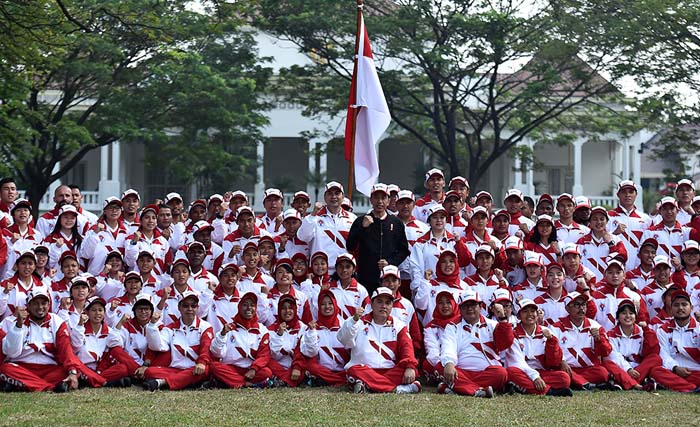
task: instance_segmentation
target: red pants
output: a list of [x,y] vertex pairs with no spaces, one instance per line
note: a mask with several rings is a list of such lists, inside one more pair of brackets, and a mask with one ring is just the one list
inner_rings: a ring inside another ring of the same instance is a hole
[[457,368],[457,377],[452,388],[457,394],[466,395],[473,395],[481,388],[492,387],[494,391],[499,390],[505,385],[508,380],[508,374],[505,368],[501,366],[495,366],[491,365],[482,371],[471,371]]
[[589,367],[571,368],[572,373],[571,378],[571,385],[580,388],[587,383],[598,384],[607,382],[609,378],[609,372],[604,366],[591,366]]
[[423,360],[422,367],[423,371],[426,375],[430,375],[436,378],[442,378],[443,374],[443,365],[439,362],[434,366],[430,364],[427,360]]
[[193,375],[193,368],[182,369],[166,367],[149,367],[145,372],[145,379],[161,379],[165,380],[170,390],[180,390],[203,381],[206,380],[209,375],[209,367],[206,368],[204,373],[200,375]]
[[254,377],[250,380],[245,379],[245,373],[251,369],[226,364],[219,362],[211,362],[211,369],[212,375],[219,381],[223,383],[230,388],[240,388],[246,385],[246,383],[258,383],[268,380],[272,375],[272,371],[267,367],[257,370]]
[[[271,359],[268,365],[272,372],[274,376],[285,382],[288,386],[293,387],[297,386],[303,382],[304,378],[304,374],[305,370],[303,366],[299,366],[293,363],[291,367],[288,369],[281,365],[277,360]],[[300,372],[300,376],[296,381],[292,380],[291,375],[293,369],[298,369]]]
[[133,377],[135,372],[140,366],[123,348],[119,347],[115,347],[110,350],[110,356],[116,360],[118,364],[124,366],[124,368],[127,373],[125,376],[129,376]]
[[516,367],[508,367],[507,370],[508,376],[508,380],[525,389],[527,394],[546,394],[551,388],[558,389],[570,388],[571,379],[565,372],[557,370],[537,370],[541,379],[545,382],[546,386],[544,390],[537,390],[534,384],[534,381],[530,379],[524,371]]
[[0,377],[4,378],[8,383],[19,386],[23,386],[29,391],[34,392],[51,390],[68,376],[66,371],[63,367],[56,365],[47,365],[27,363],[20,363],[8,362],[0,365]]
[[331,386],[341,386],[347,384],[347,379],[345,371],[333,371],[320,364],[316,358],[307,358],[306,363],[308,372],[313,376],[319,378]]
[[659,366],[653,369],[650,375],[656,382],[668,389],[679,392],[691,392],[700,386],[700,371],[691,371],[691,375],[684,378],[672,372],[672,371]]
[[393,392],[397,386],[403,384],[403,379],[405,368],[398,366],[387,369],[376,369],[363,365],[356,365],[351,367],[347,371],[347,377],[362,381],[370,391],[379,392]]
[[653,369],[661,366],[662,361],[659,355],[652,355],[647,357],[634,369],[640,373],[640,377],[637,381],[629,375],[625,370],[613,362],[608,360],[604,361],[603,365],[613,376],[616,382],[626,390],[632,389],[635,385],[640,385],[642,381],[648,377]]

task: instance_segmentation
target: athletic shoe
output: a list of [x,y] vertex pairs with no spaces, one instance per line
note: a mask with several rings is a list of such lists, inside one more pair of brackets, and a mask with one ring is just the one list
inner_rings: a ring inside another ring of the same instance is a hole
[[358,380],[354,383],[352,392],[356,394],[362,394],[366,393],[366,387],[364,383],[360,380]]
[[655,380],[651,378],[647,378],[642,384],[643,388],[643,390],[649,392],[653,392],[657,391],[657,384]]
[[104,387],[115,388],[127,388],[131,386],[131,378],[129,377],[124,377],[118,380],[109,381],[105,383]]
[[68,391],[69,390],[69,386],[67,382],[63,381],[62,381],[55,386],[53,390],[56,393],[64,393]]
[[597,386],[595,384],[591,383],[586,383],[581,386],[581,387],[583,391],[592,391],[596,390]]
[[442,382],[438,384],[437,389],[437,393],[440,394],[455,394],[453,390],[444,382]]
[[159,385],[158,381],[155,379],[148,379],[150,380],[146,380],[143,384],[143,389],[147,391],[154,392],[160,388]]
[[493,388],[490,386],[486,387],[488,388],[481,388],[475,392],[474,397],[485,398],[493,398],[494,396]]
[[508,381],[506,385],[506,389],[507,393],[511,394],[515,393],[524,394],[526,393],[526,389],[522,387],[511,381]]
[[413,383],[406,385],[401,385],[397,386],[395,390],[397,394],[412,394],[419,393],[422,389],[421,385],[419,381],[414,381]]
[[557,389],[553,388],[549,388],[551,389],[545,394],[549,396],[566,397],[572,397],[573,393],[571,389],[569,388],[561,388]]

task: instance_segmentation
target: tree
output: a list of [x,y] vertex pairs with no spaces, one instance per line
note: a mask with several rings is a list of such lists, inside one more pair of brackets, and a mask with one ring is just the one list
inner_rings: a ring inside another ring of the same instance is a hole
[[203,177],[215,181],[242,172],[252,147],[262,138],[259,128],[266,121],[260,112],[267,106],[257,98],[270,75],[270,70],[260,67],[252,36],[241,30],[241,22],[234,7],[224,2],[200,2],[197,10],[191,9],[190,2],[170,0],[37,0],[29,2],[3,2],[0,6],[0,78],[4,81],[0,93],[0,136],[3,140],[0,150],[4,171],[18,178],[27,188],[27,195],[35,208],[51,182],[59,179],[91,150],[118,140],[161,144],[165,154],[174,158],[171,163],[164,155],[158,166],[174,168],[188,181]]
[[[466,175],[473,186],[497,159],[513,150],[526,137],[551,138],[550,129],[564,129],[569,132],[610,130],[615,118],[624,111],[611,106],[624,104],[619,91],[599,74],[614,51],[610,48],[587,53],[585,62],[579,55],[583,48],[566,38],[557,15],[564,13],[547,2],[524,3],[505,1],[464,0],[460,1],[426,0],[372,0],[365,4],[366,24],[372,40],[375,59],[393,120],[400,130],[422,144],[455,175]],[[301,50],[318,59],[312,65],[292,67],[281,72],[279,90],[306,106],[306,114],[327,113],[340,115],[344,111],[352,68],[355,26],[354,2],[328,2],[320,0],[258,0],[254,23],[259,28],[295,42]]]

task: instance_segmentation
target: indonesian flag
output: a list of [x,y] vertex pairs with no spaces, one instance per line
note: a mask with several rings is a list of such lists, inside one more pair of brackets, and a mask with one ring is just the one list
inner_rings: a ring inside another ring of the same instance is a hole
[[[346,160],[350,161],[353,144],[353,126],[355,130],[354,155],[354,172],[356,188],[369,197],[372,185],[376,183],[379,175],[379,167],[375,145],[388,126],[391,120],[389,111],[376,70],[368,35],[365,27],[363,15],[360,15],[360,31],[357,37],[363,36],[358,46],[357,59],[357,65],[352,79],[345,133],[345,154]],[[355,107],[359,109],[355,124]]]

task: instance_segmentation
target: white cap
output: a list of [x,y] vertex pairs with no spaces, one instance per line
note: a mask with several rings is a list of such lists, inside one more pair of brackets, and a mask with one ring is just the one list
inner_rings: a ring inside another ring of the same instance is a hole
[[554,226],[554,222],[551,216],[549,215],[544,214],[542,215],[537,216],[537,220],[536,223],[545,222],[547,222]]
[[605,216],[608,221],[609,219],[609,215],[607,209],[601,206],[596,206],[591,209],[590,215],[593,216],[594,213],[601,213]]
[[236,215],[237,219],[241,214],[246,213],[247,213],[255,217],[255,214],[251,207],[247,206],[242,206],[237,209]]
[[447,216],[448,214],[446,210],[443,205],[439,204],[434,204],[429,208],[428,213],[428,219],[434,214],[438,212],[442,212]]
[[210,223],[205,220],[199,220],[194,224],[192,228],[192,232],[193,234],[199,231],[206,229],[213,229],[214,228]]
[[[614,256],[612,257],[608,257],[606,269],[606,272],[611,266],[616,265],[621,268],[624,273],[625,268],[624,263],[618,258]],[[618,254],[614,253],[612,253],[616,255]]]
[[113,196],[110,196],[103,201],[103,211],[109,204],[114,203],[118,204],[121,208],[122,204],[122,201],[119,199]]
[[680,187],[682,185],[689,185],[694,192],[696,190],[695,185],[693,181],[689,179],[682,179],[677,182],[677,186],[676,188]]
[[141,302],[146,302],[150,305],[153,310],[154,308],[153,299],[151,295],[144,293],[139,293],[135,298],[134,306],[138,305],[140,301]]
[[432,176],[437,175],[438,175],[444,179],[444,175],[442,171],[441,170],[436,168],[431,168],[433,169],[428,170],[425,175],[425,182],[427,182]]
[[122,200],[126,198],[128,196],[132,195],[136,196],[136,197],[138,201],[142,200],[140,198],[139,192],[134,189],[127,189],[127,190],[123,192],[121,198]]
[[76,214],[77,217],[78,213],[76,207],[71,204],[66,204],[61,207],[59,211],[59,216],[63,214],[68,212]]
[[489,245],[485,244],[481,244],[476,250],[474,255],[475,259],[480,253],[487,253],[491,255],[493,257],[495,257],[493,248]]
[[339,261],[344,260],[346,260],[352,263],[352,264],[355,268],[357,266],[355,258],[352,254],[348,253],[341,253],[336,259],[336,265]]
[[692,202],[691,200],[691,205],[696,203],[699,202],[700,202],[700,195],[698,196],[693,197]]
[[562,201],[565,200],[570,200],[575,205],[576,203],[575,198],[569,193],[561,193],[557,198],[557,204]]
[[468,188],[470,188],[469,184],[466,178],[465,178],[461,176],[454,176],[450,181],[448,187],[449,188],[451,187],[453,183],[461,183],[467,187]]
[[522,201],[524,200],[522,191],[521,191],[517,189],[509,189],[506,193],[504,197],[504,202],[510,197],[514,196],[518,198]]
[[542,267],[544,266],[542,255],[533,251],[525,251],[524,261],[523,265],[525,266],[533,264]]
[[332,181],[328,183],[327,183],[325,187],[325,191],[328,191],[334,188],[336,188],[340,190],[341,192],[345,192],[344,191],[343,185],[336,181]]
[[658,255],[654,257],[653,263],[654,267],[655,267],[659,265],[666,265],[671,268],[671,264],[670,261],[668,257],[664,255]]
[[217,193],[212,195],[208,198],[208,204],[212,204],[210,203],[214,200],[218,200],[223,202],[223,196],[220,194]]
[[575,199],[575,208],[585,207],[587,208],[591,208],[591,203],[589,198],[585,196],[577,196]]
[[567,305],[576,300],[577,299],[582,298],[587,301],[589,299],[587,295],[580,293],[576,291],[571,291],[573,292],[568,293],[566,297],[567,300],[566,305]]
[[389,288],[385,287],[381,286],[383,287],[379,287],[372,293],[371,300],[373,300],[379,296],[384,295],[388,296],[393,300],[394,297],[392,292]]
[[522,250],[524,249],[524,245],[522,241],[519,237],[515,236],[511,236],[506,239],[505,244],[505,250],[515,249],[516,250]]
[[263,201],[264,201],[269,197],[278,197],[282,199],[283,199],[283,195],[281,191],[279,189],[275,188],[269,188],[264,191],[264,196]]
[[198,301],[196,302],[199,303],[199,293],[195,291],[189,290],[187,290],[181,294],[181,298],[179,302],[178,301],[178,305],[188,298],[194,298]]
[[138,280],[142,285],[143,283],[143,279],[139,272],[134,271],[130,271],[125,274],[123,282],[126,283],[128,280],[133,279]]
[[15,264],[16,264],[23,258],[32,258],[36,264],[37,259],[36,254],[34,250],[24,250],[19,254],[15,260]]
[[659,203],[659,208],[667,204],[672,204],[673,206],[678,207],[676,199],[672,197],[667,196],[662,198]]
[[623,180],[618,183],[617,189],[617,193],[619,193],[622,189],[627,188],[631,188],[635,190],[635,191],[639,191],[634,181],[628,180]]
[[388,185],[381,183],[377,183],[372,186],[371,191],[371,195],[377,192],[381,192],[387,194],[385,195],[389,195]]
[[472,217],[480,213],[484,215],[488,218],[489,217],[489,213],[487,209],[485,207],[481,206],[477,206],[472,209]]
[[170,192],[165,196],[164,203],[166,203],[166,204],[173,200],[178,200],[183,201],[183,199],[181,195],[179,193],[175,192]]
[[386,265],[382,270],[380,278],[383,279],[388,276],[394,276],[398,278],[400,278],[399,268],[393,265]]
[[84,273],[73,278],[70,282],[70,288],[77,285],[78,284],[84,284],[89,288],[91,283],[94,287],[97,283],[97,280],[93,275],[88,273]]
[[296,191],[293,196],[293,200],[295,200],[298,198],[304,198],[309,201],[310,201],[310,197],[308,193],[304,191]]
[[575,254],[581,256],[581,253],[579,247],[576,243],[571,242],[564,244],[563,251],[563,255],[571,254]]
[[151,258],[155,260],[155,254],[153,250],[149,247],[144,245],[140,251],[138,252],[137,259],[141,257],[143,255],[147,255],[151,257]]
[[479,297],[478,293],[477,293],[471,289],[467,289],[460,294],[457,301],[458,305],[460,306],[465,303],[468,302],[472,301],[480,303],[481,301],[480,297]]
[[290,218],[294,218],[300,220],[302,219],[301,214],[296,209],[292,208],[285,210],[283,214],[283,220],[286,220]]
[[454,197],[461,201],[461,195],[455,190],[450,190],[445,193],[443,204],[448,198],[453,197]]
[[402,190],[398,192],[397,200],[408,199],[415,201],[415,197],[412,191],[408,190]]
[[682,247],[681,253],[693,250],[700,251],[700,244],[696,241],[692,240],[688,240],[686,241],[685,241]]
[[518,304],[521,310],[529,306],[533,306],[536,308],[538,308],[537,304],[531,299],[524,298],[519,301]]
[[233,192],[231,196],[231,199],[233,199],[237,197],[243,198],[246,202],[248,201],[248,197],[246,193],[240,190],[237,190]]
[[43,297],[50,301],[51,301],[50,293],[48,287],[44,286],[34,286],[26,295],[26,303],[29,304],[29,302],[38,297]]
[[512,302],[512,296],[511,292],[507,289],[503,288],[499,288],[494,291],[491,298],[492,302],[493,303],[497,303],[501,301],[508,301]]
[[484,190],[480,191],[475,195],[476,200],[480,199],[478,198],[486,197],[490,200],[493,201],[493,196],[487,191],[482,191]]
[[401,190],[399,186],[395,184],[388,184],[387,187],[388,192],[391,194],[392,192],[396,192],[397,193]]

